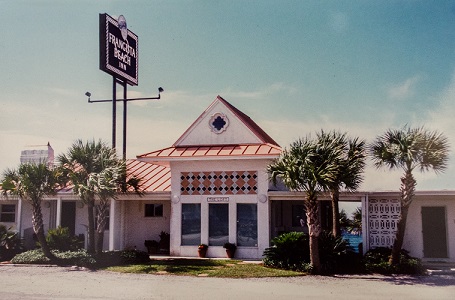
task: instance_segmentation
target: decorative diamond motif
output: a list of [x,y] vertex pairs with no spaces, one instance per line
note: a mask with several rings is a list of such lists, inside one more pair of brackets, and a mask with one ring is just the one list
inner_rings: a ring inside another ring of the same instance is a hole
[[257,171],[213,171],[211,172],[182,172],[180,177],[181,193],[183,195],[224,195],[247,194],[257,194],[258,187],[257,186]]

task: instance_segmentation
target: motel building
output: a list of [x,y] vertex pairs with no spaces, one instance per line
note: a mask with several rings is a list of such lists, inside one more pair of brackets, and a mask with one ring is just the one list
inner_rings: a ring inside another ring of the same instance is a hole
[[[140,155],[127,162],[128,173],[141,178],[146,195],[119,195],[116,200],[111,201],[109,223],[105,236],[104,250],[136,249],[146,251],[145,240],[158,240],[161,232],[171,233],[169,254],[173,256],[198,257],[197,246],[202,243],[209,245],[207,257],[227,257],[223,244],[229,242],[237,244],[236,258],[261,259],[272,238],[284,232],[295,231],[307,232],[303,202],[306,194],[299,192],[291,192],[280,186],[272,186],[265,168],[281,154],[281,147],[249,117],[219,95],[172,146]],[[455,191],[418,191],[409,211],[404,246],[411,255],[428,261],[455,262]],[[340,201],[358,202],[362,208],[363,226],[362,230],[363,252],[376,247],[391,247],[400,210],[398,191],[392,192],[365,192],[341,193]],[[62,189],[53,197],[44,199],[42,206],[45,230],[59,226],[68,227],[73,234],[86,236],[87,208],[70,189]],[[34,245],[31,219],[31,206],[26,200],[0,197],[0,223],[19,231],[28,248]],[[324,228],[329,229],[331,225],[331,212],[329,195],[321,195],[320,200],[320,217]]]

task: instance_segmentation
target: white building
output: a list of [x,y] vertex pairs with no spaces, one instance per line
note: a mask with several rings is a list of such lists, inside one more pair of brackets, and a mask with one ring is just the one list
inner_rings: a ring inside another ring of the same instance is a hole
[[[266,168],[269,163],[280,155],[281,147],[246,115],[218,96],[171,147],[140,155],[134,160],[129,160],[127,166],[129,174],[142,178],[146,196],[120,195],[116,201],[111,201],[109,227],[105,235],[105,250],[132,248],[146,250],[144,240],[159,240],[159,234],[163,231],[170,233],[170,254],[177,256],[197,256],[197,246],[201,243],[209,244],[207,257],[225,257],[224,242],[237,243],[236,257],[261,259],[265,248],[269,247],[271,238],[282,232],[307,230],[300,220],[302,216],[304,194],[277,188],[270,185]],[[404,247],[413,256],[429,260],[455,262],[455,191],[418,191],[409,211]],[[358,192],[341,194],[341,200],[361,202],[363,214],[363,249],[391,245],[399,213],[398,192]],[[70,189],[63,189],[55,197],[44,200],[43,211],[46,230],[60,225],[67,227],[76,234],[85,234],[87,221],[86,208]],[[0,201],[0,222],[17,229],[26,240],[31,240],[31,209],[28,203],[19,199],[7,199],[3,197]],[[323,226],[330,228],[330,210],[328,194],[320,197],[320,214]]]
[[21,153],[20,159],[20,163],[40,163],[45,162],[49,164],[49,165],[53,165],[54,161],[54,151],[49,142],[48,143],[47,145],[36,145],[26,146],[27,149],[22,150]]

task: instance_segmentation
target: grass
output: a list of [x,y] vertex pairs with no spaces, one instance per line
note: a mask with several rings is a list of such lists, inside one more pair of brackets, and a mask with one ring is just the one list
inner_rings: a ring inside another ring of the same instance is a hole
[[299,276],[306,275],[306,273],[284,270],[269,268],[265,267],[260,264],[247,263],[237,260],[196,259],[179,259],[153,260],[148,264],[120,266],[109,267],[105,270],[116,272],[129,273],[154,274],[167,274],[193,276],[221,277],[230,278],[248,278],[271,277],[280,277]]

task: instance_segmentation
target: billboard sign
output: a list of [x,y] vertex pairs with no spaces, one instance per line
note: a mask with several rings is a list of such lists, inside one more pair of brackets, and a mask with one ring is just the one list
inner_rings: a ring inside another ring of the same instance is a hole
[[99,14],[99,21],[100,55],[100,69],[116,77],[125,81],[131,85],[138,85],[138,36],[129,30],[128,31],[126,21],[123,15],[122,15],[116,20],[107,14]]

